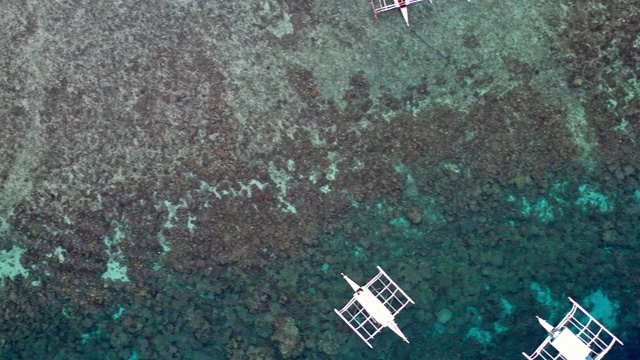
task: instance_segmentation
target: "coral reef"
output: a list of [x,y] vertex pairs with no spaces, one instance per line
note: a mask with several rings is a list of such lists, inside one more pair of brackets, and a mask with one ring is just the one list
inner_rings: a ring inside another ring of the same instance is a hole
[[[640,303],[631,290],[640,284],[638,229],[640,218],[640,131],[637,72],[640,7],[635,1],[423,2],[411,6],[412,25],[408,33],[398,13],[369,19],[367,2],[295,1],[226,2],[183,0],[168,2],[5,2],[0,10],[0,248],[1,353],[4,358],[278,359],[365,358],[372,354],[331,311],[351,296],[339,273],[365,279],[376,264],[385,267],[418,303],[397,320],[412,342],[406,346],[390,335],[375,339],[376,358],[416,358],[426,353],[438,359],[472,358],[513,358],[534,345],[535,316],[555,311],[562,295],[586,298],[597,290],[620,303],[616,326],[631,339],[636,336]],[[621,352],[640,353],[630,341]]]

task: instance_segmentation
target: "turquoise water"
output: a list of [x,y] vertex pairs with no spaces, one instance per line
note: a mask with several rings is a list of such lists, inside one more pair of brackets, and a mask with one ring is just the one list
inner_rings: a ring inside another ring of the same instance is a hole
[[[546,336],[535,315],[555,324],[571,309],[571,296],[621,339],[605,359],[638,359],[638,224],[640,220],[640,169],[637,64],[638,4],[624,2],[576,5],[570,2],[426,1],[409,6],[410,29],[396,10],[372,18],[370,1],[335,2],[270,0],[232,3],[184,0],[149,2],[28,1],[7,3],[0,8],[0,301],[0,359],[516,359],[533,352]],[[340,273],[363,285],[376,274],[380,265],[415,302],[395,317],[410,345],[385,328],[367,347],[332,310],[344,306],[354,294]]]

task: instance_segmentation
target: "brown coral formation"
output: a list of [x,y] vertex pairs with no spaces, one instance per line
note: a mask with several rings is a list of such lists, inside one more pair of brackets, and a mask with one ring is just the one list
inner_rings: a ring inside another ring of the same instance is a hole
[[278,342],[279,346],[278,348],[283,358],[288,359],[294,358],[300,354],[301,354],[304,349],[304,344],[300,335],[299,330],[294,319],[287,316],[275,318],[274,325],[275,330],[272,339]]

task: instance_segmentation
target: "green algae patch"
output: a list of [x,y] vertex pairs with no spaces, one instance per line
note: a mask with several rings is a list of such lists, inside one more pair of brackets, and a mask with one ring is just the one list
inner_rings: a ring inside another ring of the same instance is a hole
[[576,202],[576,204],[581,206],[583,210],[596,209],[602,213],[608,213],[614,210],[614,200],[599,192],[598,193],[592,185],[584,184],[580,185],[578,189],[580,194],[580,198]]
[[29,277],[29,271],[24,267],[20,261],[21,256],[25,253],[26,250],[16,246],[15,246],[10,250],[4,250],[0,251],[0,275],[1,283],[4,287],[4,283],[7,278],[14,280],[16,276],[21,275],[25,277]]

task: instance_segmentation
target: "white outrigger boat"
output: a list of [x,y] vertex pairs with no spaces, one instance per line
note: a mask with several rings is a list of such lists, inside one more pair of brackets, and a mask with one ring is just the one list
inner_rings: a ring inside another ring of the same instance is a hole
[[[407,7],[411,4],[423,1],[424,0],[370,0],[373,8],[374,15],[375,19],[379,13],[385,12],[394,9],[400,9],[402,15],[407,26],[409,26],[408,11]],[[430,0],[431,4],[434,1]]]
[[340,310],[334,309],[336,314],[371,348],[373,348],[370,342],[380,331],[386,327],[390,329],[406,342],[410,343],[406,337],[395,322],[395,316],[410,303],[414,304],[413,300],[387,275],[381,267],[377,266],[379,273],[363,286],[360,286],[343,273],[342,275],[354,292],[351,300]]
[[569,298],[573,305],[571,309],[557,326],[553,326],[543,319],[537,316],[539,324],[547,331],[548,335],[534,353],[530,355],[523,352],[522,355],[529,360],[601,360],[611,348],[617,343],[624,345],[617,337],[574,300]]

